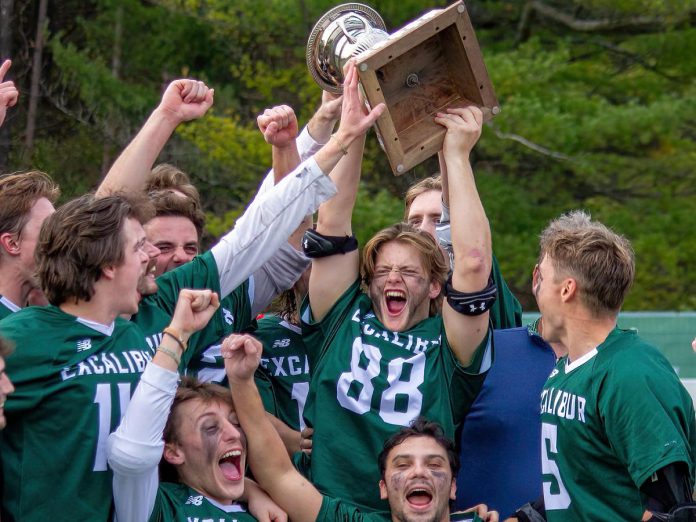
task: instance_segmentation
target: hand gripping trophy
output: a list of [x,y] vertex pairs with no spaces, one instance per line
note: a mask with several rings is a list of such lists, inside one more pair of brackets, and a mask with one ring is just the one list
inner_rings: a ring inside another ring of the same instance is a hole
[[441,149],[445,131],[433,121],[434,114],[450,107],[476,105],[482,109],[486,121],[499,113],[500,109],[482,57],[480,49],[464,3],[460,0],[447,8],[432,10],[390,35],[380,15],[368,6],[354,2],[334,7],[318,20],[309,36],[306,55],[308,67],[315,81],[325,90],[336,93],[342,92],[343,67],[349,59],[356,58],[362,89],[368,104],[372,107],[384,101],[388,109],[376,122],[377,133],[395,175],[403,174]]

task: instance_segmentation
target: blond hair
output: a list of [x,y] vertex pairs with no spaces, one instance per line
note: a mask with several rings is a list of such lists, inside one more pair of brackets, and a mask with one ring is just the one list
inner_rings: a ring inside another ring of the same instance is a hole
[[[450,265],[446,262],[443,252],[428,233],[421,231],[406,223],[399,223],[380,231],[368,241],[363,250],[362,269],[363,281],[369,286],[374,274],[376,260],[380,249],[389,242],[398,242],[415,248],[419,255],[424,270],[431,281],[438,281],[444,290]],[[430,302],[430,316],[438,313],[441,300],[442,290],[440,296]]]
[[421,180],[410,187],[407,191],[404,199],[405,203],[404,220],[407,221],[411,205],[416,198],[422,194],[431,191],[436,191],[443,192],[441,175],[438,174]]
[[583,211],[572,211],[550,222],[540,235],[540,262],[547,254],[558,277],[569,276],[576,280],[581,301],[594,316],[614,315],[618,313],[633,282],[635,274],[634,252],[628,239],[616,233],[601,223],[592,220],[590,215]]

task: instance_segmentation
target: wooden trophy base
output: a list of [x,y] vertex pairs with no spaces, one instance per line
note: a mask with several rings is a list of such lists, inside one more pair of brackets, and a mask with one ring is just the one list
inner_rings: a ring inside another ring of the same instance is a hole
[[445,9],[433,10],[412,22],[372,48],[356,57],[360,79],[367,102],[373,107],[382,102],[386,104],[388,110],[376,121],[376,128],[394,174],[399,176],[441,150],[446,129],[432,121],[436,113],[448,108],[475,105],[482,109],[486,121],[500,111],[494,91],[486,70],[478,43],[464,4],[461,0]]

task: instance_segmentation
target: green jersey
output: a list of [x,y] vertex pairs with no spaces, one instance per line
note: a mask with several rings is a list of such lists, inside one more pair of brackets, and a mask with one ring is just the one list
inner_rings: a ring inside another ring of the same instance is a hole
[[673,462],[686,462],[693,476],[696,444],[696,422],[692,401],[667,360],[657,350],[640,339],[634,331],[624,331],[617,328],[593,351],[571,363],[566,357],[560,359],[545,385],[541,397],[543,490],[548,521],[639,521],[644,511],[645,501],[639,489],[657,470]]
[[224,505],[206,497],[198,492],[183,484],[165,482],[159,485],[154,507],[148,522],[253,522],[258,520],[247,512],[246,506],[239,504]]
[[[392,518],[390,512],[386,511],[376,512],[362,511],[357,507],[349,503],[342,500],[324,496],[320,511],[315,522],[391,522]],[[458,512],[450,514],[450,521],[463,522],[483,522],[475,513],[467,512]]]
[[[159,345],[162,338],[162,330],[170,324],[180,291],[185,288],[194,289],[208,289],[220,293],[220,282],[217,266],[213,254],[209,251],[193,259],[192,261],[162,275],[157,280],[158,290],[156,294],[146,297],[140,304],[138,313],[130,319],[144,331],[149,345],[154,351]],[[219,341],[226,336],[245,327],[251,320],[251,302],[249,296],[249,284],[247,280],[230,294],[221,300],[221,306],[206,327],[192,335],[188,343],[188,347],[182,357],[182,369],[186,369],[191,361],[197,361],[206,350],[213,346],[219,347]]]
[[[271,404],[267,393],[263,393],[264,405],[269,412],[273,414],[289,426],[298,431],[304,429],[303,410],[309,390],[309,382],[310,378],[308,358],[300,327],[292,324],[275,315],[267,315],[257,321],[257,328],[253,333],[263,344],[263,354],[261,360],[260,371],[271,384],[273,400]],[[264,387],[264,382],[260,388]]]
[[17,311],[21,310],[21,308],[3,296],[0,296],[0,320],[8,316]]
[[140,377],[152,355],[141,330],[134,324],[119,318],[102,332],[53,306],[25,308],[0,322],[0,335],[12,341],[17,349],[6,360],[7,373],[17,390],[8,397],[5,407],[8,422],[0,443],[5,481],[3,506],[15,520],[24,522],[41,521],[105,521],[109,519],[112,505],[112,473],[107,467],[106,443],[108,435],[117,427]]
[[386,439],[421,415],[442,425],[447,436],[454,438],[455,432],[482,385],[484,376],[478,369],[488,370],[491,351],[480,347],[470,368],[461,367],[447,343],[441,316],[426,318],[408,331],[396,332],[387,330],[375,316],[370,298],[361,291],[359,279],[341,297],[320,323],[310,323],[309,302],[305,300],[302,313],[303,329],[312,376],[305,412],[305,420],[314,430],[310,474],[303,470],[322,493],[349,501],[369,509],[387,510],[386,502],[379,500],[377,484],[380,478],[377,466],[377,457]]
[[496,257],[493,254],[491,275],[498,289],[496,300],[490,309],[490,316],[493,329],[505,329],[518,327],[522,325],[522,308],[520,303],[512,293],[503,277]]

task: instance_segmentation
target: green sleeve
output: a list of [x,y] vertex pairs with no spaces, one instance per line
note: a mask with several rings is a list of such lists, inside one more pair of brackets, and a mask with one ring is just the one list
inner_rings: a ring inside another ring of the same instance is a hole
[[363,512],[358,508],[351,504],[342,500],[324,496],[322,503],[316,522],[387,522],[391,520],[389,512]]
[[335,303],[323,319],[317,322],[313,318],[311,314],[311,305],[308,295],[304,300],[301,307],[301,315],[302,336],[304,340],[312,372],[321,358],[325,347],[329,345],[338,328],[342,325],[356,300],[362,295],[360,287],[361,282],[359,277]]
[[184,288],[195,289],[209,289],[220,294],[220,283],[216,262],[210,251],[201,255],[173,270],[166,272],[157,278],[157,284],[158,290],[156,294],[146,299],[157,301],[157,306],[172,315],[175,308],[180,290]]
[[60,340],[55,343],[46,342],[46,339],[36,338],[29,340],[24,337],[25,325],[9,318],[0,325],[0,336],[15,344],[15,350],[6,359],[6,373],[16,389],[9,397],[4,407],[8,413],[20,412],[34,410],[41,402],[50,382],[58,379],[58,373],[54,367]]
[[505,329],[518,327],[522,325],[522,309],[521,305],[517,299],[512,293],[501,273],[499,264],[497,258],[493,254],[491,275],[498,290],[496,300],[490,311],[491,320],[494,329]]
[[628,356],[618,359],[595,384],[598,395],[598,408],[605,425],[607,437],[618,458],[626,467],[636,486],[640,487],[654,472],[671,463],[686,461],[693,476],[694,419],[695,415],[691,399],[667,361],[658,354],[652,354],[653,348],[644,344],[633,346]]

